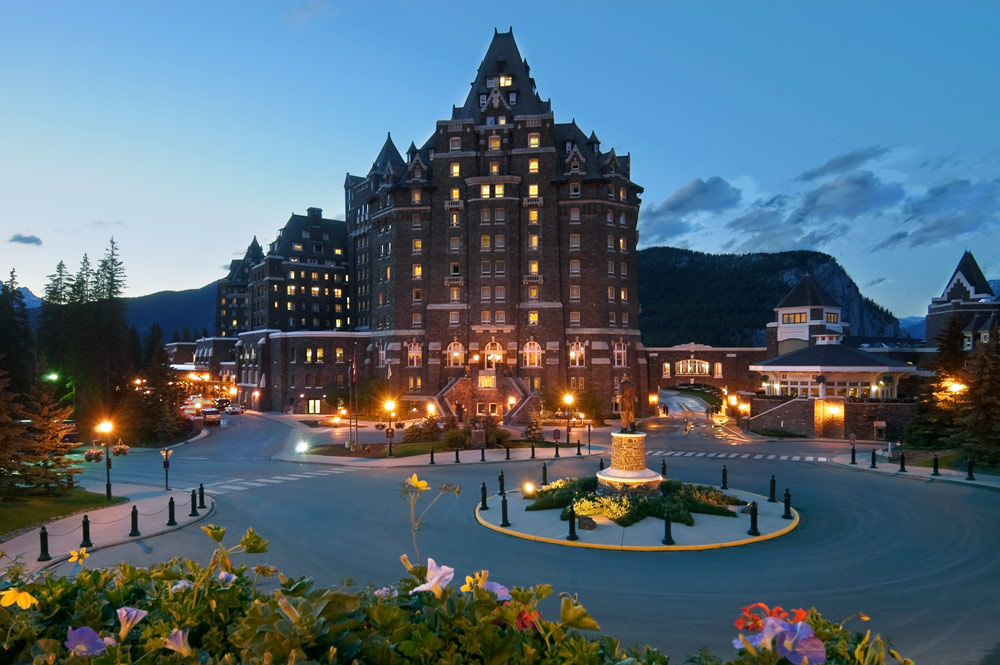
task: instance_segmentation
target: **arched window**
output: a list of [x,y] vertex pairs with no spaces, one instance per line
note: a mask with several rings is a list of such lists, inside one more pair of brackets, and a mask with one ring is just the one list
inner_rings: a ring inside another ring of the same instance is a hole
[[523,357],[523,366],[534,368],[541,367],[541,346],[536,341],[529,341],[524,346],[522,351]]
[[407,367],[420,367],[422,364],[422,347],[420,343],[416,342],[412,342],[407,345]]
[[459,341],[454,341],[447,346],[447,358],[446,365],[449,367],[459,367],[464,365],[465,361],[465,350],[463,345]]
[[627,367],[627,344],[624,342],[616,342],[614,349],[614,367]]
[[497,363],[502,363],[504,359],[504,353],[500,342],[492,341],[487,343],[484,349],[485,359],[485,369],[490,370],[495,368]]
[[679,376],[707,376],[709,373],[709,362],[695,359],[686,359],[676,362],[676,374]]
[[585,357],[585,345],[581,342],[574,342],[570,344],[569,353],[569,366],[579,368],[586,366]]

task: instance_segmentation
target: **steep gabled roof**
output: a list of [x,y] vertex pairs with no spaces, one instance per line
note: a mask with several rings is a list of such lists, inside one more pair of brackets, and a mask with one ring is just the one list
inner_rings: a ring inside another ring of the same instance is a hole
[[370,176],[376,173],[383,175],[391,168],[397,177],[406,170],[406,165],[391,138],[391,134],[387,132],[387,138],[374,162],[368,174]]
[[822,289],[812,275],[806,274],[774,309],[793,307],[841,307],[841,305]]
[[966,250],[948,283],[942,295],[944,299],[953,299],[949,296],[960,274],[963,281],[972,287],[973,293],[969,294],[971,299],[978,300],[985,298],[991,298],[995,295],[988,281],[985,277],[971,252]]
[[247,250],[244,260],[248,261],[252,264],[259,263],[264,257],[263,251],[255,235],[250,245]]
[[472,83],[468,97],[463,105],[453,109],[452,120],[472,119],[480,125],[482,113],[480,109],[479,98],[481,94],[489,95],[493,89],[486,84],[488,78],[498,77],[502,74],[512,76],[512,86],[501,89],[504,93],[517,92],[517,102],[511,111],[516,115],[537,115],[550,112],[551,106],[549,101],[542,102],[535,89],[535,84],[529,73],[527,62],[521,56],[511,30],[503,34],[495,30],[493,39]]

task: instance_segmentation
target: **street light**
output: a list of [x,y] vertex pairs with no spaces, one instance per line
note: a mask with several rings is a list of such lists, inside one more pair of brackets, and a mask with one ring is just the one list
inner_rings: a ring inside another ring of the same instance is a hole
[[574,404],[574,395],[568,393],[563,396],[563,403],[566,408],[567,425],[566,430],[566,439],[568,445],[570,441],[571,420],[572,414],[571,406]]
[[392,457],[392,448],[394,432],[393,426],[394,424],[392,421],[395,416],[394,410],[396,407],[395,401],[391,399],[386,399],[383,406],[387,416],[388,423],[387,430],[387,437],[389,438],[388,449],[388,457]]
[[160,450],[160,453],[163,458],[163,465],[165,473],[165,490],[168,491],[170,490],[169,485],[168,473],[169,467],[169,457],[173,454],[173,450],[164,448]]
[[109,449],[109,435],[113,429],[112,421],[104,420],[95,428],[98,433],[103,435],[103,444],[105,449],[106,471],[106,497],[109,502],[112,498],[112,493],[110,479],[110,470],[112,465],[111,458],[111,452]]

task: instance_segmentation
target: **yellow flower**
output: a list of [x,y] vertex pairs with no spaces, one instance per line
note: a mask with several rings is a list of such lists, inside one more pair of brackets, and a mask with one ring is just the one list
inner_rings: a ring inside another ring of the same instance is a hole
[[858,615],[861,621],[869,621],[870,619],[870,617],[862,613]]
[[411,572],[413,567],[406,554],[400,555],[400,560],[407,570]]
[[13,588],[8,588],[0,598],[0,606],[7,607],[16,603],[21,609],[27,609],[32,605],[38,603],[37,599],[27,592],[18,590]]
[[410,478],[407,479],[407,482],[418,491],[424,491],[430,488],[429,482],[418,479],[417,475],[413,474]]
[[489,571],[485,570],[475,572],[474,576],[466,576],[466,584],[459,589],[464,592],[472,591],[475,587],[482,587],[487,580],[488,579]]
[[91,555],[87,552],[85,547],[81,547],[79,551],[71,551],[71,555],[69,561],[72,563],[77,563],[82,566],[85,559]]

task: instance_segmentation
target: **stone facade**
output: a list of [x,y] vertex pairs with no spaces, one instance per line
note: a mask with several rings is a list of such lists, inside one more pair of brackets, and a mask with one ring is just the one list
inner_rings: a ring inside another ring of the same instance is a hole
[[879,436],[888,440],[900,439],[906,424],[913,416],[916,406],[914,402],[880,401],[854,401],[837,398],[809,399],[805,398],[787,399],[768,397],[755,397],[752,401],[752,411],[755,415],[751,417],[749,427],[753,430],[781,430],[807,437],[845,439],[853,434],[858,441],[877,441]]
[[766,347],[718,347],[692,343],[670,347],[645,348],[648,365],[648,392],[655,393],[658,389],[689,384],[711,385],[731,392],[754,392],[760,388],[759,376],[748,369],[749,365],[768,357]]

